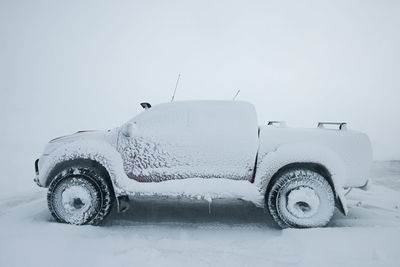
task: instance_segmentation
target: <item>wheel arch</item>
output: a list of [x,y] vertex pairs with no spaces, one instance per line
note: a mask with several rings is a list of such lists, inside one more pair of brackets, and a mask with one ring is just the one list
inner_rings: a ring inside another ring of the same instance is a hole
[[94,167],[99,169],[102,173],[107,174],[108,179],[110,179],[108,172],[104,166],[96,160],[87,158],[74,158],[57,163],[51,170],[47,176],[47,178],[45,182],[45,187],[48,187],[52,181],[55,177],[57,173],[66,168],[78,165],[81,165],[89,167]]
[[47,181],[53,176],[50,173],[61,166],[65,166],[66,162],[70,162],[76,160],[88,160],[92,162],[91,164],[98,166],[104,170],[105,169],[112,183],[114,191],[117,196],[125,195],[124,187],[130,180],[126,175],[124,170],[123,161],[120,154],[113,145],[103,141],[93,140],[86,140],[82,141],[73,141],[75,142],[60,145],[55,151],[48,155],[42,156],[39,160],[39,172],[38,181],[43,187],[47,187],[51,181]]
[[293,143],[282,144],[275,147],[269,147],[266,145],[260,145],[260,149],[257,164],[257,170],[254,182],[259,189],[260,193],[265,196],[266,192],[271,180],[278,172],[290,167],[299,166],[307,166],[317,171],[325,177],[332,186],[334,190],[337,208],[344,214],[347,215],[347,206],[343,188],[346,183],[348,172],[346,163],[340,155],[329,147],[325,145],[313,142],[297,142]]
[[324,165],[320,163],[312,162],[293,162],[283,166],[276,171],[272,176],[267,186],[265,194],[267,196],[269,193],[272,186],[277,178],[283,173],[289,170],[294,169],[307,169],[316,172],[325,178],[330,185],[332,189],[335,196],[335,204],[338,209],[345,215],[347,214],[347,210],[345,201],[344,197],[340,192],[333,178],[331,173],[328,168]]
[[51,170],[49,173],[45,182],[45,187],[49,187],[50,184],[59,172],[69,167],[75,166],[90,167],[98,169],[101,173],[103,177],[107,182],[109,184],[112,191],[113,196],[115,197],[114,187],[109,173],[105,166],[104,166],[99,162],[93,159],[87,158],[76,158],[72,159],[66,160],[56,164]]
[[[104,143],[96,142],[91,145],[81,146],[79,147],[87,147],[89,152],[75,153],[76,149],[72,146],[66,147],[62,147],[58,150],[63,152],[62,153],[53,155],[52,160],[45,161],[47,164],[44,170],[41,178],[43,182],[44,187],[48,187],[57,174],[64,169],[74,165],[83,165],[96,168],[100,170],[109,185],[111,189],[113,198],[115,198],[117,205],[117,212],[125,212],[129,207],[129,199],[125,193],[121,189],[117,182],[117,179],[122,179],[126,178],[123,172],[122,160],[120,161],[119,155],[113,150],[106,146],[107,150],[104,149]],[[67,154],[63,148],[71,149]]]

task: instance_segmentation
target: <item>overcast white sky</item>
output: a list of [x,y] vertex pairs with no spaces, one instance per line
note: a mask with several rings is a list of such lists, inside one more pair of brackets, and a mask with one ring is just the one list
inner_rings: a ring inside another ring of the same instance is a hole
[[40,1],[0,0],[0,91],[2,146],[31,147],[32,157],[38,156],[46,142],[53,137],[84,129],[105,129],[119,125],[140,111],[139,102],[148,101],[154,104],[170,100],[178,72],[183,74],[175,100],[200,99],[231,99],[238,88],[241,92],[238,99],[252,101],[257,107],[260,125],[269,120],[287,120],[289,125],[314,127],[317,121],[347,121],[350,128],[367,132],[373,143],[375,159],[400,159],[400,126],[398,117],[400,113],[400,1],[377,0],[343,1],[208,1]]

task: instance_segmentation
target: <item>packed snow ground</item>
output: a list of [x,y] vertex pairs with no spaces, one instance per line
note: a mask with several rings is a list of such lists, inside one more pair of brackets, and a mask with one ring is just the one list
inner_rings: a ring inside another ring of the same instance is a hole
[[328,227],[316,229],[292,229],[280,230],[266,213],[249,202],[221,200],[214,201],[211,206],[205,201],[193,201],[168,198],[137,198],[131,202],[131,208],[126,214],[111,214],[101,227],[89,226],[75,226],[57,223],[51,218],[46,205],[46,190],[38,190],[12,197],[0,198],[0,266],[183,266],[400,266],[400,160],[390,162],[374,162],[372,174],[374,184],[369,191],[352,190],[348,196],[350,214],[346,217],[336,212]]

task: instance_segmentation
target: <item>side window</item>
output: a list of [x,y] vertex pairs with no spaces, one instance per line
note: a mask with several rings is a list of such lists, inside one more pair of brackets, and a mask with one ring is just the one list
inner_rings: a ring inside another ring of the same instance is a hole
[[186,108],[179,105],[169,103],[167,104],[161,104],[144,111],[132,120],[137,124],[138,128],[142,133],[146,133],[154,135],[167,134],[171,134],[178,131],[182,131],[187,128],[188,112]]
[[189,114],[189,123],[192,131],[201,132],[202,139],[212,135],[215,138],[221,138],[224,140],[238,139],[237,140],[252,138],[257,135],[257,126],[256,115],[253,107],[249,105],[238,102],[234,103],[228,102],[211,102],[206,105],[202,104],[193,105]]

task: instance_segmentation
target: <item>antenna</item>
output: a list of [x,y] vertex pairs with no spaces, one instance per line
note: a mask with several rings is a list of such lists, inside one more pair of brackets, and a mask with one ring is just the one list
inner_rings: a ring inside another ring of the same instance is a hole
[[233,101],[234,101],[240,92],[240,88],[236,93],[234,97],[233,96]]
[[173,95],[171,101],[172,103],[174,100],[174,99],[176,92],[179,82],[181,74],[178,74],[178,76],[175,87]]

